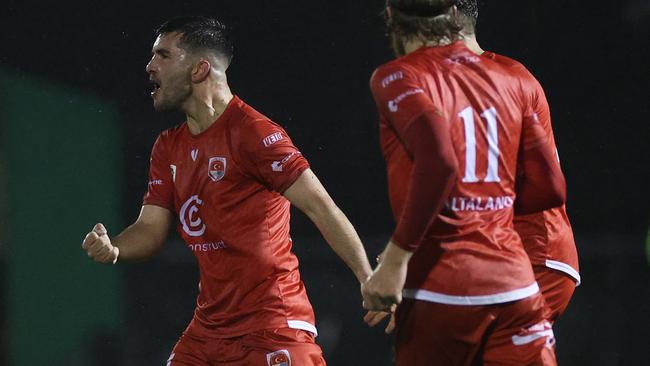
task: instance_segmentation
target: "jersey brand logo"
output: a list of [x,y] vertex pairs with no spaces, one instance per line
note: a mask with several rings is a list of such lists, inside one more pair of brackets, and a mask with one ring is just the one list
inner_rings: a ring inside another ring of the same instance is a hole
[[277,132],[270,135],[269,135],[263,139],[263,143],[265,147],[268,147],[283,139],[284,138],[281,132]]
[[176,165],[170,165],[170,168],[172,176],[172,180],[175,184],[176,170],[177,169]]
[[398,96],[394,99],[389,101],[388,103],[388,107],[391,112],[397,112],[399,108],[398,107],[399,103],[409,96],[424,93],[424,90],[420,88],[415,88],[417,89],[411,89],[406,91]]
[[204,202],[196,195],[192,195],[181,207],[179,217],[184,232],[190,236],[195,237],[203,235],[206,229],[206,225],[202,223],[202,219],[198,216],[199,208]]
[[381,84],[383,88],[385,88],[393,82],[397,80],[403,79],[403,73],[402,71],[398,71],[389,75],[382,80]]
[[269,366],[291,366],[291,358],[288,350],[280,350],[273,352],[266,354],[267,364]]
[[290,154],[286,156],[281,160],[279,161],[275,161],[271,164],[272,170],[272,171],[277,172],[282,172],[283,170],[283,165],[287,162],[293,157],[302,153],[298,152],[295,152],[295,151]]
[[208,170],[208,174],[211,179],[215,182],[219,181],[224,177],[226,173],[227,161],[225,157],[213,157],[209,159]]
[[193,161],[197,161],[196,160],[198,156],[198,151],[200,150],[196,149],[193,149],[191,152],[191,156]]

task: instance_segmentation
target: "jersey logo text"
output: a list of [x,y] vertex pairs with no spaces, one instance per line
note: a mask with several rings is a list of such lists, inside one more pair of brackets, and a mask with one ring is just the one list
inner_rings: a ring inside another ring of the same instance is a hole
[[269,366],[291,366],[291,358],[288,350],[280,350],[273,352],[266,354],[267,364]]
[[282,172],[283,170],[283,165],[287,162],[293,157],[297,155],[300,155],[302,153],[298,152],[295,151],[290,154],[284,157],[282,160],[278,161],[274,161],[271,165],[273,171],[278,172]]
[[195,237],[203,235],[206,229],[206,225],[202,223],[202,219],[198,216],[199,206],[203,204],[203,202],[196,194],[187,200],[181,207],[179,217],[184,232],[190,236]]
[[391,112],[397,112],[398,110],[398,104],[402,101],[407,97],[413,95],[420,94],[424,93],[424,90],[420,88],[416,88],[418,89],[411,89],[401,94],[394,99],[388,102],[388,107]]
[[177,169],[176,165],[170,165],[170,167],[172,175],[172,180],[175,184],[176,170]]
[[450,197],[444,206],[448,209],[455,212],[472,211],[494,211],[506,209],[512,207],[514,203],[513,197],[507,196],[499,196],[495,197]]
[[188,245],[192,251],[197,252],[204,252],[224,249],[227,247],[225,243],[221,240],[217,242],[216,242],[189,244]]
[[402,71],[398,71],[389,75],[382,80],[381,84],[383,88],[385,88],[393,82],[397,80],[403,79],[403,73]]
[[267,136],[263,139],[263,143],[265,147],[268,147],[283,139],[284,137],[281,132],[277,132]]
[[196,160],[198,156],[198,151],[200,150],[196,149],[193,149],[191,152],[191,156],[193,161],[197,161]]
[[211,179],[215,182],[219,181],[224,177],[226,173],[227,161],[225,157],[213,157],[209,159],[208,170],[208,174]]

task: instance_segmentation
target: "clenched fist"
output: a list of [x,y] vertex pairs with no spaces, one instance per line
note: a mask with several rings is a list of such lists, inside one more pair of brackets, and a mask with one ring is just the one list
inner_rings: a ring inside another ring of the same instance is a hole
[[87,234],[82,244],[82,248],[86,251],[88,256],[101,263],[110,264],[116,264],[119,254],[119,248],[112,245],[106,229],[100,222],[94,226],[92,231]]

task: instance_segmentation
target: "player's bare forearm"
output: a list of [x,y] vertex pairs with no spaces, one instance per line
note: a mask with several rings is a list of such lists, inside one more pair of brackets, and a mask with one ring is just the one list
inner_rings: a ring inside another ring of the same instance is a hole
[[372,272],[365,250],[354,228],[342,211],[337,206],[332,203],[332,207],[326,208],[320,215],[316,214],[308,215],[319,229],[323,236],[330,246],[336,253],[348,266],[353,271],[359,282],[364,282]]
[[90,258],[98,262],[108,264],[114,264],[118,261],[139,261],[147,259],[154,255],[162,246],[165,240],[172,221],[172,214],[167,209],[150,205],[144,205],[135,223],[128,227],[116,237],[112,238],[102,223],[96,224],[83,240],[82,247]]
[[144,205],[137,220],[113,239],[113,244],[120,249],[120,261],[142,261],[150,258],[158,252],[162,247],[165,241],[173,219],[171,212],[164,208],[152,205]]
[[113,245],[119,248],[120,252],[119,261],[143,261],[152,257],[161,249],[165,239],[157,234],[157,230],[150,225],[136,222],[120,233],[113,241]]
[[308,168],[284,193],[289,200],[312,220],[328,243],[336,253],[354,273],[360,282],[364,282],[372,272],[363,246],[360,239],[353,226],[342,211],[335,204],[318,179]]

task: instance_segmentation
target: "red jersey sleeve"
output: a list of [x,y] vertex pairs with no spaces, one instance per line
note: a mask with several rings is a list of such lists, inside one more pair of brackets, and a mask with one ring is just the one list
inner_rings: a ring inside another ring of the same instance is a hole
[[409,70],[403,66],[388,64],[377,69],[371,77],[370,86],[374,99],[380,114],[386,118],[398,135],[402,136],[412,122],[424,112],[436,110],[431,99],[422,87],[416,76]]
[[169,209],[170,211],[174,211],[173,190],[175,167],[169,163],[166,147],[164,144],[163,137],[167,132],[163,132],[158,138],[153,146],[150,161],[150,166],[148,188],[143,201],[143,205],[154,205]]
[[515,204],[515,210],[517,214],[527,214],[541,211],[562,205],[566,199],[566,183],[555,154],[549,142],[549,138],[540,122],[536,113],[523,118],[522,135],[518,168],[521,172],[518,176],[516,184],[517,198]]
[[384,66],[376,71],[371,80],[371,89],[379,111],[393,128],[413,161],[413,167],[410,177],[404,206],[392,238],[394,243],[403,249],[413,252],[417,249],[428,227],[437,215],[446,199],[455,180],[456,160],[449,132],[449,124],[440,111],[436,110],[430,98],[420,86],[416,78],[405,69],[393,66]]
[[284,129],[269,120],[254,120],[247,124],[246,131],[242,131],[242,144],[243,150],[241,155],[243,159],[242,163],[249,174],[250,174],[271,190],[282,193],[293,184],[303,171],[309,168],[309,164],[300,151],[296,148]]

